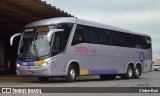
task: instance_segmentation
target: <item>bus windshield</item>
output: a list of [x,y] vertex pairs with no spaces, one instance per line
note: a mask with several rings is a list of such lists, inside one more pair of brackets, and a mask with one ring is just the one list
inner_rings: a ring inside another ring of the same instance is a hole
[[18,58],[21,59],[35,59],[49,55],[50,53],[51,44],[47,41],[47,36],[46,36],[49,30],[49,28],[47,27],[39,27],[35,28],[29,28],[25,29],[21,38],[20,46],[19,47]]
[[[45,58],[49,56],[58,54],[59,53],[64,51],[70,34],[73,24],[63,23],[61,24],[60,24],[49,26],[34,27],[30,28],[26,28],[23,33],[21,38],[18,53],[18,58],[19,60],[28,61],[33,61],[38,60],[42,58],[44,59]],[[52,29],[62,29],[66,30],[62,32],[57,32],[53,34],[52,39],[52,41],[50,42],[47,41],[47,35],[50,30],[54,30]]]

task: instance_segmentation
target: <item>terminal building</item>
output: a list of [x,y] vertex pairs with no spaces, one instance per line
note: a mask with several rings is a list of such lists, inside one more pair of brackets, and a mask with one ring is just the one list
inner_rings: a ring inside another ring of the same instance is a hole
[[67,13],[60,9],[50,5],[51,4],[46,4],[46,2],[45,1],[37,0],[0,0],[0,75],[5,74],[16,74],[16,66],[17,52],[19,40],[19,38],[15,38],[13,46],[10,46],[10,38],[13,34],[22,32],[23,28],[24,30],[25,25],[31,22],[43,19],[58,17],[73,17],[72,15]]

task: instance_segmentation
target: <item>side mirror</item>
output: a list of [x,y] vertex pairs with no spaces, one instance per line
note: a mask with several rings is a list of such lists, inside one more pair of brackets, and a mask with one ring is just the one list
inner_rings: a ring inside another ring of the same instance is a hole
[[16,37],[21,35],[21,33],[16,33],[18,34],[14,34],[10,39],[10,44],[12,47],[13,43],[13,39]]
[[51,40],[53,33],[55,33],[60,31],[64,31],[64,29],[52,29],[54,30],[50,30],[47,35],[47,41],[50,42],[51,42]]

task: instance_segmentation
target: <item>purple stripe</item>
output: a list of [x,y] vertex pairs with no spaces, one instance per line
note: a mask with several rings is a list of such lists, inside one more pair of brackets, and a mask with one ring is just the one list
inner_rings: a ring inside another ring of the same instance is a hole
[[116,70],[89,70],[89,74],[117,74],[119,72]]
[[27,66],[35,66],[35,63],[33,62],[26,62],[27,64]]
[[23,66],[35,66],[35,62],[27,62],[19,61],[18,59],[17,63]]
[[21,65],[23,62],[18,60],[17,59],[17,63]]

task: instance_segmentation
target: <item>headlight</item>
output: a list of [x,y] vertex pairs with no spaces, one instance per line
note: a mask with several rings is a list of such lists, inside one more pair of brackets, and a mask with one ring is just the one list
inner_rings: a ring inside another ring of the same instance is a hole
[[20,67],[20,64],[17,64],[17,68]]
[[47,64],[50,64],[54,62],[55,60],[54,58],[53,60],[51,59],[47,60],[45,60],[46,65]]
[[41,66],[45,66],[49,64],[52,64],[55,60],[54,58],[53,60],[49,58],[50,59],[43,60],[36,62],[36,65]]
[[39,66],[43,67],[41,66],[46,66],[48,64],[45,63]]

